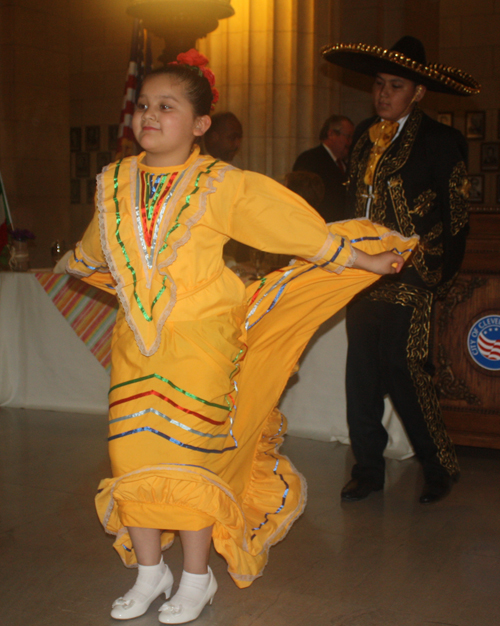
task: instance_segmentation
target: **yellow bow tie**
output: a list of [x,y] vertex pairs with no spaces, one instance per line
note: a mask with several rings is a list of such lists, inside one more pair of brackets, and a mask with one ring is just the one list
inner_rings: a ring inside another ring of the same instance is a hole
[[373,143],[364,177],[365,184],[371,186],[373,183],[375,170],[378,162],[383,153],[392,141],[398,129],[398,122],[392,122],[383,120],[370,127],[369,132],[370,139]]

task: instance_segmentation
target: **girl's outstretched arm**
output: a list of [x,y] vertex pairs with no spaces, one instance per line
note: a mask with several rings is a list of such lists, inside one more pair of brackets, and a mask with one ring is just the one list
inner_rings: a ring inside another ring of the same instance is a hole
[[373,273],[382,275],[398,273],[402,268],[406,260],[398,254],[388,251],[372,255],[364,252],[357,248],[356,248],[357,257],[352,267],[369,271]]

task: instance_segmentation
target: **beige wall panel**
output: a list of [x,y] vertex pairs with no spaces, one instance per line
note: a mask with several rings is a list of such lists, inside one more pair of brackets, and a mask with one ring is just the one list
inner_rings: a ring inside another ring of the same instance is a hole
[[3,44],[0,48],[0,62],[2,86],[0,93],[0,165],[15,226],[32,230],[36,236],[35,247],[31,250],[32,265],[48,265],[50,261],[50,249],[43,243],[52,239],[56,228],[62,229],[64,238],[68,235],[69,173],[68,131],[69,127],[69,3],[56,1],[36,2],[13,0],[0,9],[0,31]]
[[65,161],[47,159],[42,156],[39,159],[34,158],[26,159],[23,169],[18,169],[15,178],[17,187],[19,190],[19,196],[24,198],[32,196],[35,189],[37,197],[49,199],[57,197],[64,198],[69,190],[69,169]]
[[[51,160],[59,160],[69,161],[68,146],[69,142],[67,120],[63,123],[41,126],[35,128],[31,125],[24,122],[17,122],[13,124],[13,130],[15,130],[15,149],[14,158],[21,160],[33,158],[45,158]],[[22,171],[21,163],[20,162],[19,166]]]
[[355,8],[349,0],[343,0],[343,9],[341,29],[341,41],[345,43],[354,43],[379,44],[377,37],[378,31],[378,9],[375,2],[368,8]]
[[[452,65],[472,74],[476,80],[483,83],[485,78],[494,76],[494,48],[488,45],[484,45],[484,40],[483,45],[475,47],[462,47],[442,49],[441,54],[440,62],[446,65]],[[463,99],[469,101],[472,99],[468,97]]]
[[[318,0],[305,3],[299,0],[233,0],[232,5],[237,13],[234,17],[221,22],[218,30],[199,42],[201,51],[209,57],[220,87],[221,101],[216,110],[231,109],[241,120],[244,127],[244,138],[240,158],[243,166],[280,178],[289,170],[299,151],[297,136],[301,136],[301,146],[308,142],[316,142],[317,118],[330,114],[331,95],[324,97],[324,93],[338,91],[338,86],[318,71],[321,62],[317,32],[318,24],[322,35],[321,45],[331,41],[331,18],[338,10],[338,1]],[[233,80],[231,76],[233,65],[237,70]]]
[[49,21],[43,21],[43,28],[40,21],[45,19],[44,13],[38,11],[34,11],[21,6],[14,7],[14,23],[13,36],[17,42],[23,42],[31,48],[35,48],[60,53],[67,54],[69,39],[69,31],[67,21],[67,17],[61,17],[57,14],[51,17]]
[[65,19],[69,18],[70,3],[78,1],[79,0],[11,0],[11,4],[53,17],[61,17]]
[[356,12],[360,10],[373,9],[378,9],[380,2],[379,0],[346,0],[349,4],[349,5],[353,12]]
[[462,15],[468,16],[477,14],[479,11],[483,13],[488,13],[490,14],[494,12],[495,4],[495,0],[459,0]]
[[442,48],[458,47],[460,45],[461,37],[462,19],[457,16],[446,18],[441,19],[440,26],[440,43]]
[[69,70],[68,55],[54,51],[35,48],[28,46],[24,42],[15,46],[15,81],[25,84],[31,89],[35,86],[42,88],[57,88],[63,86],[67,87],[67,82],[69,78]]
[[405,12],[403,8],[397,8],[384,11],[379,17],[379,29],[383,34],[380,44],[389,49],[401,36],[401,33],[405,33]]
[[483,8],[479,3],[476,14],[463,16],[462,21],[463,26],[461,34],[461,45],[465,47],[497,46],[500,45],[500,14],[490,14],[483,12]]

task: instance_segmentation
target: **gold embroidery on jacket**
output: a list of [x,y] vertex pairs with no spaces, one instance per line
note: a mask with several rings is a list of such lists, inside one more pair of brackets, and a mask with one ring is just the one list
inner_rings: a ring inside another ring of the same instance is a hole
[[442,222],[438,222],[435,226],[422,237],[421,242],[424,246],[429,244],[432,241],[441,235],[443,231],[443,226]]
[[429,189],[420,194],[415,200],[413,209],[410,209],[410,213],[415,214],[422,217],[428,213],[433,207],[433,202],[437,196],[436,192]]
[[421,277],[429,288],[435,287],[442,279],[442,267],[439,267],[433,270],[430,270],[426,262],[425,255],[427,252],[424,247],[419,247],[416,252],[413,258],[413,264]]
[[467,175],[465,162],[461,161],[455,165],[449,181],[450,199],[451,225],[451,233],[453,237],[463,228],[468,224],[468,200],[470,185]]
[[415,234],[415,228],[411,219],[407,200],[404,192],[402,176],[398,175],[391,178],[388,182],[389,191],[398,223],[398,229],[404,236],[409,237]]
[[444,251],[443,250],[443,246],[441,243],[435,246],[431,247],[424,246],[425,255],[426,254],[433,256],[442,256]]
[[430,375],[425,370],[425,365],[428,359],[430,326],[433,296],[430,292],[413,286],[400,283],[388,283],[367,294],[369,298],[375,300],[381,300],[404,306],[412,306],[412,314],[410,324],[406,351],[408,367],[421,410],[429,433],[437,449],[437,455],[440,462],[450,475],[454,475],[460,471],[454,447],[444,425],[440,407],[435,388]]
[[[415,234],[415,227],[411,219],[407,201],[405,196],[402,177],[400,175],[390,178],[389,185],[389,189],[394,209],[398,222],[398,230],[404,235],[408,237]],[[414,256],[413,255],[412,263],[424,281],[431,287],[435,286],[441,279],[442,275],[442,270],[440,267],[434,270],[429,269],[425,256],[428,251],[425,245],[426,241],[422,241],[422,244],[418,247]],[[429,239],[435,239],[434,233]]]

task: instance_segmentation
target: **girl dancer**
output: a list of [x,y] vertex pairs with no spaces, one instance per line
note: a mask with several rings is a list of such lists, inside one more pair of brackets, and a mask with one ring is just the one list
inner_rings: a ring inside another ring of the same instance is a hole
[[[98,177],[97,211],[67,267],[71,273],[118,296],[120,305],[113,337],[109,424],[109,447],[113,477],[102,481],[95,502],[105,530],[116,535],[115,548],[128,566],[139,566],[135,585],[112,605],[112,617],[126,620],[143,614],[160,594],[170,597],[174,577],[160,555],[178,530],[184,551],[184,570],[176,594],[160,607],[160,623],[178,624],[194,620],[215,594],[218,586],[207,562],[211,540],[227,561],[229,573],[239,587],[246,587],[263,572],[270,546],[282,539],[305,506],[303,478],[278,451],[286,426],[276,404],[296,361],[316,327],[378,276],[399,271],[414,243],[362,219],[328,226],[306,202],[284,187],[259,174],[239,170],[200,152],[197,143],[209,126],[214,80],[204,57],[193,50],[144,81],[133,118],[134,134],[145,152],[107,166]],[[306,260],[269,275],[246,290],[238,277],[223,265],[222,250],[229,237],[269,252],[296,255]]]

